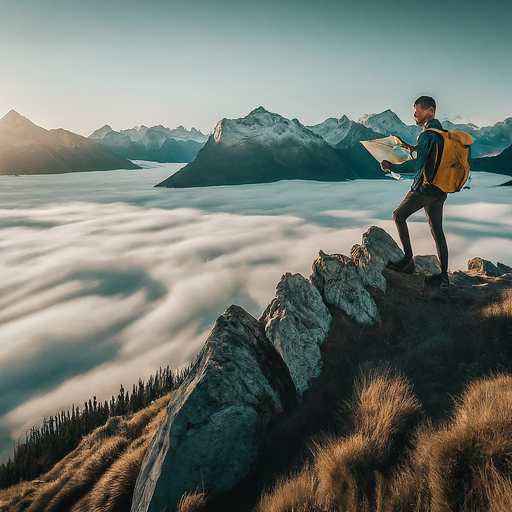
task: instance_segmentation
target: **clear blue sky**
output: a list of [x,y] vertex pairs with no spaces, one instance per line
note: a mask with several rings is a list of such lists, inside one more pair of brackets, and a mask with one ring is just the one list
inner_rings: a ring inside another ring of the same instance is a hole
[[438,117],[460,118],[484,126],[512,116],[512,2],[491,0],[471,3],[448,0],[383,2],[379,0],[342,1],[262,0],[107,0],[0,0],[0,117],[12,108],[46,128],[63,127],[86,136],[105,123],[117,130],[139,124],[196,127],[208,133],[222,117],[242,117],[258,105],[310,125],[345,114],[352,118],[390,108],[412,125],[412,101],[421,94],[431,94],[438,100]]

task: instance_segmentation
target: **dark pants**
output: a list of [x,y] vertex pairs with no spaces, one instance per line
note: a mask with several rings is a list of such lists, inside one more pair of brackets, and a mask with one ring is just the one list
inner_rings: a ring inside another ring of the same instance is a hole
[[423,188],[418,191],[411,190],[393,213],[393,217],[396,224],[399,236],[402,243],[406,258],[412,258],[413,253],[408,229],[406,219],[411,215],[424,207],[432,235],[435,241],[442,272],[446,272],[448,268],[448,250],[446,241],[442,226],[442,217],[444,201],[446,200],[447,194],[436,187],[425,190]]

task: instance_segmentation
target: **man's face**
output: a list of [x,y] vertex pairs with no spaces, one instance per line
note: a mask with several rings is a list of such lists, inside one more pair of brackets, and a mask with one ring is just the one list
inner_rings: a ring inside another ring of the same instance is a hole
[[414,105],[414,116],[415,122],[417,126],[423,126],[429,121],[435,117],[435,112],[432,107],[426,108],[419,104]]

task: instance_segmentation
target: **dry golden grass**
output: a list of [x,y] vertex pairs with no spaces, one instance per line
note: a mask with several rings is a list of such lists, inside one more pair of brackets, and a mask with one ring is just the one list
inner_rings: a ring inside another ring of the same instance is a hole
[[112,418],[85,438],[76,449],[57,464],[47,473],[35,481],[23,483],[0,492],[0,512],[67,512],[119,512],[129,510],[135,483],[145,451],[164,416],[171,394],[157,400],[147,408],[126,419]]
[[369,372],[361,378],[356,387],[355,396],[350,408],[353,419],[353,433],[345,438],[329,437],[314,448],[314,462],[297,475],[280,481],[272,492],[264,493],[258,505],[257,512],[310,512],[318,510],[332,510],[348,512],[362,512],[375,510],[378,498],[384,494],[382,487],[386,479],[381,474],[387,471],[395,454],[397,444],[418,418],[421,408],[411,386],[405,378],[388,370]]
[[311,512],[316,510],[317,479],[315,471],[307,466],[297,475],[280,479],[272,491],[264,492],[255,511],[257,512]]
[[146,414],[143,418],[152,420],[140,431],[143,425],[141,418],[133,418],[126,422],[126,430],[133,430],[133,421],[137,424],[137,431],[141,433],[131,444],[127,450],[114,462],[93,487],[91,491],[82,498],[70,511],[75,512],[111,512],[129,510],[136,481],[145,452],[158,427],[165,416],[166,408],[162,407],[157,414]]
[[409,444],[396,443],[411,426],[411,421],[419,413],[419,405],[407,381],[388,372],[382,374],[372,373],[361,380],[350,408],[353,415],[353,433],[344,438],[329,438],[314,449],[314,461],[297,475],[279,481],[273,489],[263,494],[255,512],[505,512],[512,510],[512,376],[501,374],[479,379],[470,384],[456,401],[453,416],[443,425],[437,427],[426,421],[417,429]]
[[507,375],[499,375],[492,377],[479,379],[471,384],[457,401],[452,421],[447,426],[425,432],[420,435],[415,456],[417,466],[426,468],[428,473],[428,483],[432,499],[431,508],[433,512],[448,510],[479,511],[490,510],[490,504],[506,501],[512,475],[512,377]]
[[318,489],[320,498],[324,504],[337,510],[363,510],[372,507],[377,497],[377,481],[381,473],[388,470],[397,449],[397,444],[420,415],[421,408],[409,382],[403,377],[388,370],[372,371],[362,377],[356,387],[355,397],[350,407],[353,418],[353,434],[347,438],[332,438],[316,450],[316,468],[319,485]]
[[205,511],[208,501],[205,493],[194,493],[192,494],[184,494],[179,501],[178,506],[177,512],[200,512]]
[[482,309],[482,316],[489,318],[501,318],[512,319],[512,289],[508,289],[503,291],[500,300],[497,301]]

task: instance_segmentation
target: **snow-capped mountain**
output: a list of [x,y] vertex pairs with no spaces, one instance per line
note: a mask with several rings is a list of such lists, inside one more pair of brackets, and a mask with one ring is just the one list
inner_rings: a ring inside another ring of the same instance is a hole
[[89,138],[100,144],[119,155],[132,159],[162,162],[189,162],[193,160],[208,137],[194,128],[189,131],[182,126],[172,130],[161,125],[154,126],[149,128],[143,125],[139,127],[119,131],[114,131],[108,124],[90,134]]
[[245,117],[238,119],[223,119],[217,123],[213,136],[215,143],[221,144],[225,147],[247,142],[256,142],[264,144],[278,145],[291,141],[304,145],[322,147],[326,146],[323,137],[317,136],[300,123],[297,119],[289,120],[278,114],[269,112],[262,107],[258,107]]
[[417,137],[421,131],[421,128],[411,125],[407,125],[393,112],[389,109],[388,109],[378,114],[366,114],[356,121],[373,130],[378,133],[385,135],[397,135],[410,144],[416,144]]
[[128,160],[111,154],[98,144],[81,136],[63,129],[48,130],[36,125],[27,118],[12,110],[0,120],[0,174],[55,174],[71,172],[98,170],[129,169],[138,169],[139,167]]
[[362,169],[361,165],[353,166],[349,164],[342,158],[341,154],[322,138],[305,127],[296,119],[290,120],[259,107],[251,112],[245,117],[237,119],[223,119],[217,123],[215,130],[197,156],[195,160],[157,186],[170,187],[185,187],[273,182],[285,179],[305,179],[323,181],[341,181],[363,176],[368,177],[375,170]]
[[321,136],[331,145],[336,148],[347,148],[355,145],[362,140],[370,140],[384,136],[361,124],[351,120],[344,114],[340,119],[333,118],[329,118],[322,123],[307,127],[314,133]]

